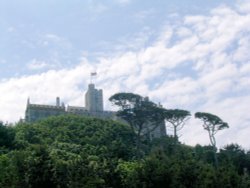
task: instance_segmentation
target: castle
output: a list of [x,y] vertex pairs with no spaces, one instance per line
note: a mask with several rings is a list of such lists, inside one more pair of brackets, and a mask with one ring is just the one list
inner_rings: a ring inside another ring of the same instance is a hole
[[28,99],[25,114],[25,121],[28,122],[34,122],[39,120],[44,119],[50,116],[56,116],[66,114],[72,114],[84,116],[88,116],[101,118],[106,119],[116,119],[115,112],[109,111],[104,111],[103,108],[103,97],[102,90],[100,90],[96,89],[94,84],[88,84],[88,89],[85,95],[85,101],[86,107],[76,106],[70,106],[65,107],[64,103],[61,103],[59,97],[56,98],[56,103],[55,105],[33,104],[30,103],[30,99]]
[[[100,118],[105,119],[111,119],[115,120],[122,121],[121,119],[116,116],[116,112],[110,111],[105,111],[103,105],[103,92],[100,88],[100,90],[96,89],[94,84],[92,83],[88,85],[88,89],[85,95],[85,107],[77,106],[72,106],[68,105],[66,109],[64,103],[61,103],[59,97],[56,98],[56,104],[54,105],[34,104],[30,103],[30,99],[27,100],[27,104],[25,114],[25,121],[28,122],[35,122],[39,120],[47,118],[51,116],[56,116],[66,114],[73,114],[83,116],[87,116]],[[150,133],[151,138],[164,136],[166,135],[166,131],[165,124],[163,121],[159,126]]]

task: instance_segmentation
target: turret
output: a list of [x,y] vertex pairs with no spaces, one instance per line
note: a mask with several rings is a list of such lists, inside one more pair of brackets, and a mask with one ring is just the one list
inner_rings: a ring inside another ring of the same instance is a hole
[[85,95],[85,101],[86,109],[91,112],[102,112],[103,110],[103,94],[101,89],[99,90],[95,89],[95,85],[93,84],[89,84],[88,87],[88,89]]
[[56,106],[59,107],[60,105],[60,98],[58,97],[56,97]]

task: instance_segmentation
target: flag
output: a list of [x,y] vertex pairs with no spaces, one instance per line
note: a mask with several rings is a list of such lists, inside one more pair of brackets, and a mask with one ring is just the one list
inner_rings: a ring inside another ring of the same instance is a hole
[[95,72],[91,72],[91,76],[96,76],[98,74]]

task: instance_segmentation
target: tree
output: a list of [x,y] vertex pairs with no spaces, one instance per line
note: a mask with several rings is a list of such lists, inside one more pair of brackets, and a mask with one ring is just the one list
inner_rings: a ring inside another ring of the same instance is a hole
[[129,93],[117,93],[110,97],[109,100],[115,105],[119,106],[120,110],[117,112],[117,116],[125,120],[131,127],[133,131],[136,135],[136,142],[137,150],[138,152],[141,148],[141,144],[142,138],[149,135],[156,127],[160,125],[160,123],[164,121],[163,114],[164,109],[160,107],[159,107],[154,103],[150,101],[149,101],[147,97],[145,98],[137,94]]
[[173,128],[174,132],[174,137],[177,141],[178,139],[178,137],[177,132],[183,128],[185,124],[185,122],[189,119],[191,115],[189,111],[177,109],[172,109],[168,110],[165,110],[164,115],[165,120],[170,123],[172,128]]
[[4,124],[0,121],[0,148],[3,147],[9,148],[12,147],[15,136],[15,133],[12,127]]
[[236,144],[231,144],[227,145],[223,148],[220,150],[220,154],[219,156],[221,160],[218,161],[223,161],[227,165],[231,163],[233,164],[233,165],[237,170],[240,175],[244,174],[244,169],[246,169],[247,165],[247,158],[244,149],[242,149],[240,145]]
[[134,145],[134,134],[129,125],[124,124],[110,120],[106,120],[94,118],[82,117],[71,115],[65,115],[63,116],[51,117],[35,123],[18,123],[13,129],[16,133],[14,147],[7,150],[2,154],[0,147],[0,187],[94,187],[119,187],[120,182],[119,175],[115,170],[119,160],[127,161],[135,158],[136,147]]
[[203,128],[208,131],[209,135],[210,142],[214,150],[214,156],[216,169],[218,166],[218,161],[216,153],[217,148],[216,147],[216,143],[215,134],[220,130],[222,130],[226,128],[229,128],[228,124],[222,120],[217,116],[209,113],[201,112],[196,112],[195,114],[195,118],[201,119],[203,122]]

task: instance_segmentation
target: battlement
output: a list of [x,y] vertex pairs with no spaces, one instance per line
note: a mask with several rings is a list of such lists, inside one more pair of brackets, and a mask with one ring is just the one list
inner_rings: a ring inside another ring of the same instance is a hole
[[65,110],[65,107],[63,106],[59,106],[49,105],[35,104],[29,104],[29,108],[40,109],[38,108],[43,109],[56,109],[61,110],[59,109],[64,110]]

